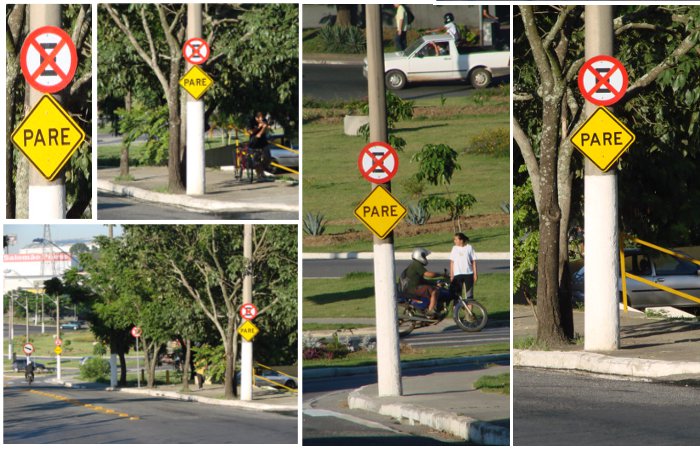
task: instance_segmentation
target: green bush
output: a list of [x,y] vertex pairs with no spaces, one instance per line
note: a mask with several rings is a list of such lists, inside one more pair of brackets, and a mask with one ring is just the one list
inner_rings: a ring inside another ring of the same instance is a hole
[[82,380],[97,381],[106,380],[109,378],[110,370],[110,365],[107,360],[100,358],[90,358],[80,368],[80,372]]
[[348,27],[330,26],[324,26],[320,32],[320,36],[323,43],[323,48],[325,52],[340,53],[351,53],[358,54],[365,53],[366,49],[366,38],[363,30],[357,27],[352,26]]
[[510,131],[506,128],[498,128],[483,131],[472,138],[467,149],[468,153],[481,154],[485,154],[500,157],[510,157]]
[[313,236],[317,236],[322,235],[325,231],[327,222],[324,215],[322,213],[314,214],[309,212],[304,216],[303,223],[303,231],[307,234]]

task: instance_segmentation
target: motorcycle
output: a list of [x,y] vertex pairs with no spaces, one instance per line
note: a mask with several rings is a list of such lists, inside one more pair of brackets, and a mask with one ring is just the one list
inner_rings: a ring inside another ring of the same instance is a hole
[[476,301],[470,298],[465,299],[460,296],[452,297],[449,290],[449,282],[441,280],[437,284],[439,294],[435,317],[431,318],[426,316],[428,302],[424,299],[399,291],[398,298],[398,328],[400,337],[408,336],[414,329],[438,324],[451,313],[453,319],[459,328],[467,332],[477,332],[484,328],[488,320],[488,315],[486,309]]

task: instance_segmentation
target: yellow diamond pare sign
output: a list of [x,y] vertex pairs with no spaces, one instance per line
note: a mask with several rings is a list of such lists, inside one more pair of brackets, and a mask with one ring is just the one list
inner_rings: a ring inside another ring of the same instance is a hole
[[41,174],[48,180],[53,180],[57,176],[73,154],[79,147],[85,139],[85,134],[81,128],[51,95],[44,95],[12,134],[12,141],[25,155]]
[[571,141],[577,149],[590,159],[592,163],[605,173],[631,145],[635,140],[635,135],[608,110],[604,107],[599,107],[573,135]]
[[358,206],[354,212],[355,216],[380,239],[384,239],[406,215],[407,211],[404,206],[399,203],[397,199],[392,196],[391,193],[381,186],[377,186]]
[[245,321],[237,330],[240,335],[248,341],[250,341],[258,334],[260,330],[253,323],[249,321]]
[[179,83],[194,99],[199,100],[202,96],[213,84],[213,79],[198,66],[194,66],[180,79]]

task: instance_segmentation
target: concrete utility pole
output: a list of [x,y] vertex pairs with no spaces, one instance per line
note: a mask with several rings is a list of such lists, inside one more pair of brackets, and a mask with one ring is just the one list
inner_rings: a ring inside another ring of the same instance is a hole
[[[55,302],[56,306],[56,336],[57,340],[60,339],[60,298],[57,294]],[[56,353],[56,368],[57,378],[56,376],[57,381],[61,381],[61,355]]]
[[[188,95],[186,111],[186,145],[187,179],[186,194],[191,195],[203,195],[206,189],[205,180],[204,132],[204,101],[196,100]],[[187,38],[202,38],[202,4],[189,3],[187,9]],[[191,68],[193,64],[187,63],[187,71]]]
[[[63,171],[52,181],[46,180],[43,176],[33,165],[29,164],[28,213],[28,219],[33,220],[64,219],[66,212],[65,172]],[[61,4],[55,4],[45,5],[33,4],[29,6],[29,27],[31,31],[44,26],[55,26],[61,29]],[[29,97],[30,109],[36,105],[44,94],[29,86]],[[60,102],[60,95],[54,95],[55,99]]]
[[[253,355],[253,342],[242,338],[241,345],[241,392],[240,399],[246,401],[252,400]],[[252,257],[252,224],[244,224],[244,257],[248,266],[243,279],[243,304],[252,304],[252,274],[250,269],[250,265]]]
[[9,334],[8,355],[8,359],[12,362],[14,350],[13,348],[14,332],[14,304],[15,300],[13,291],[10,293],[9,314],[9,321],[8,319],[9,327]]
[[[396,301],[395,269],[393,235],[393,231],[383,240],[375,236],[373,242],[377,346],[378,396],[402,396],[402,388],[399,341],[397,325],[398,321]],[[386,104],[384,74],[384,58],[382,40],[382,26],[380,4],[366,5],[367,25],[368,88],[370,142],[388,142],[386,115]],[[383,184],[390,192],[390,183]],[[372,190],[378,186],[373,184]]]
[[[589,160],[585,158],[585,196],[584,211],[586,275],[585,280],[585,336],[584,347],[585,351],[611,351],[619,348],[619,311],[617,290],[619,274],[618,228],[617,219],[618,211],[616,174],[614,170],[602,172]],[[613,55],[613,27],[612,6],[585,6],[585,56],[586,60],[598,55]],[[586,102],[585,109],[586,115],[590,116],[596,109],[596,105]]]

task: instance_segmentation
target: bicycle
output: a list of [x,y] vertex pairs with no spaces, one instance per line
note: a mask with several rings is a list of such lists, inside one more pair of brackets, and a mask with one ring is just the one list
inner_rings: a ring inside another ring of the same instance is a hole
[[254,150],[251,150],[246,143],[241,147],[237,147],[236,152],[234,175],[236,180],[248,179],[249,184],[253,182],[255,167]]

